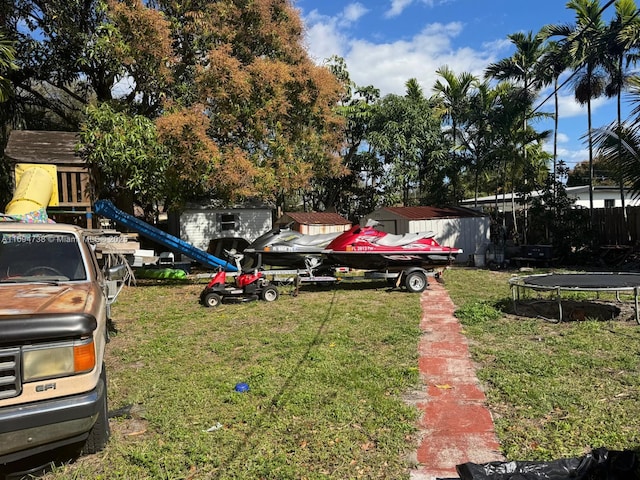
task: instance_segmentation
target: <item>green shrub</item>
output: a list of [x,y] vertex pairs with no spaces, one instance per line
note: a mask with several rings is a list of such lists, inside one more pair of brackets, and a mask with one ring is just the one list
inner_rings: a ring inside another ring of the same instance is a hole
[[494,321],[502,317],[503,313],[492,304],[487,302],[473,302],[465,305],[455,312],[455,316],[460,319],[464,325],[476,325],[485,323],[490,321]]

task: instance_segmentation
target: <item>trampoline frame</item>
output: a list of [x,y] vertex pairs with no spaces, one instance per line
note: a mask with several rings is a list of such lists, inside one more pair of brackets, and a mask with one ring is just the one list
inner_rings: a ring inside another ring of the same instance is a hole
[[638,276],[640,282],[640,273],[600,272],[574,272],[572,273],[554,273],[536,274],[524,276],[519,276],[509,279],[514,311],[517,315],[517,304],[521,299],[521,291],[532,290],[536,291],[555,292],[555,297],[557,302],[559,314],[558,322],[563,322],[562,296],[562,292],[612,292],[616,294],[617,301],[621,302],[619,295],[622,292],[628,292],[633,294],[634,300],[635,320],[640,326],[639,301],[640,283],[631,286],[599,287],[574,285],[572,286],[565,286],[557,285],[551,286],[528,284],[524,281],[530,278],[568,275],[577,276],[600,275],[598,276],[614,275],[618,277],[626,275],[631,275]]

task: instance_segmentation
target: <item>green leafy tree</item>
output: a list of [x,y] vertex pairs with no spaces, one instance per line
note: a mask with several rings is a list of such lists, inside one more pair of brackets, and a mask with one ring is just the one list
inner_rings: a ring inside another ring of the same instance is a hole
[[[595,186],[612,186],[617,185],[617,171],[615,168],[615,162],[611,156],[608,161],[598,150],[598,154],[594,157],[593,166],[593,181]],[[571,187],[576,186],[583,186],[589,183],[590,169],[588,161],[584,161],[575,165],[574,168],[569,170],[567,174],[567,186]],[[614,129],[609,130],[613,135],[607,147],[611,151],[618,146],[612,147],[616,139],[621,138],[616,135],[617,130],[614,126]],[[601,136],[604,129],[596,129],[594,137],[594,141],[596,145],[601,145]],[[615,154],[616,159],[619,153],[610,151],[610,154]]]
[[603,161],[603,170],[611,174],[611,181],[617,178],[622,178],[626,187],[637,196],[640,196],[640,120],[640,78],[633,76],[628,79],[629,96],[634,106],[631,113],[631,117],[625,121],[621,125],[613,124],[606,128],[597,129],[593,140],[598,147],[598,152]]
[[531,210],[531,220],[532,230],[529,235],[530,239],[535,243],[550,244],[554,246],[554,255],[563,260],[568,261],[572,253],[588,245],[589,233],[589,220],[582,210],[574,208],[575,200],[568,196],[565,181],[567,177],[568,171],[563,161],[559,161],[556,176],[549,175],[541,190],[541,195],[533,199]]
[[[35,112],[39,115],[23,116],[25,128],[78,129],[84,119],[86,106],[108,102],[118,111],[143,116],[155,122],[159,140],[165,144],[173,157],[165,184],[169,203],[176,207],[187,200],[213,196],[227,202],[254,196],[284,204],[287,197],[309,188],[311,178],[330,178],[344,174],[340,156],[343,138],[343,120],[334,109],[343,92],[342,86],[328,68],[315,65],[305,52],[300,15],[288,0],[235,0],[175,2],[171,0],[89,0],[81,3],[63,0],[14,0],[7,14],[7,24],[17,43],[19,69],[9,77],[20,93],[21,112]],[[198,187],[182,189],[185,184]]]
[[[2,104],[0,111],[0,148],[3,152],[7,139],[7,130],[6,126],[12,117],[11,112],[15,103],[12,102],[14,90],[12,83],[8,77],[9,72],[16,69],[15,58],[15,49],[13,44],[0,29],[0,104]],[[0,160],[0,208],[4,208],[11,198],[12,185],[8,162]]]
[[8,39],[2,31],[0,31],[0,103],[7,101],[10,96],[13,92],[13,88],[11,82],[7,76],[7,73],[18,68],[15,62],[15,49],[12,42]]
[[100,198],[114,198],[119,206],[127,211],[132,211],[133,199],[147,211],[151,211],[156,203],[164,200],[166,175],[169,164],[169,155],[166,147],[159,142],[155,126],[152,121],[141,115],[132,116],[112,109],[106,102],[97,107],[89,107],[88,117],[80,133],[79,153],[84,157],[92,171],[96,192]]
[[440,117],[431,101],[425,97],[416,80],[411,78],[406,84],[407,92],[404,96],[387,95],[378,103],[367,139],[378,155],[383,159],[385,166],[385,175],[383,180],[384,200],[386,205],[401,204],[405,206],[415,205],[421,202],[421,198],[429,194],[431,184],[443,184],[444,176],[440,160],[446,155],[442,138]]
[[334,56],[326,64],[343,86],[343,94],[336,108],[337,112],[344,118],[344,140],[340,155],[346,171],[343,175],[332,178],[324,177],[312,179],[312,188],[305,191],[303,197],[305,209],[317,210],[335,210],[355,222],[378,206],[380,180],[383,175],[382,164],[366,140],[373,114],[380,97],[380,91],[372,86],[361,87],[351,81],[345,60]]
[[[76,130],[83,120],[86,107],[93,102],[100,103],[121,97],[131,109],[151,117],[159,111],[161,99],[171,81],[169,67],[173,60],[168,23],[160,12],[149,8],[140,1],[122,2],[114,0],[90,0],[83,2],[60,0],[15,0],[7,15],[7,27],[11,36],[16,39],[18,69],[10,77],[17,90],[23,118],[33,121],[28,114],[32,110],[51,117],[50,122],[63,129]],[[119,92],[119,81],[125,84]],[[39,126],[27,125],[28,129]]]
[[473,196],[477,200],[480,188],[480,179],[483,172],[491,167],[495,157],[492,153],[495,142],[495,130],[492,120],[499,98],[497,90],[492,89],[487,81],[479,84],[470,99],[466,119],[466,129],[462,134],[461,142],[467,154],[472,174]]

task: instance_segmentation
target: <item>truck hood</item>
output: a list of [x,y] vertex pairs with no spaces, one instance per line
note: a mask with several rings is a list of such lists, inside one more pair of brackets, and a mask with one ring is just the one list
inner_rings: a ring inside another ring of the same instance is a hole
[[8,284],[0,285],[0,317],[7,315],[36,314],[76,313],[85,313],[93,302],[95,293],[93,291],[91,284],[66,284],[54,285],[29,283],[31,284]]

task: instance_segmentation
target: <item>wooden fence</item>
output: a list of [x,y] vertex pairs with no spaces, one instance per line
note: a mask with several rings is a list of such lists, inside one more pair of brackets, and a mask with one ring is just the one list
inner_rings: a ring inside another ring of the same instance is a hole
[[639,245],[640,233],[640,207],[626,207],[627,217],[627,228],[625,228],[624,213],[621,207],[612,208],[594,209],[594,233],[599,244],[604,245]]

